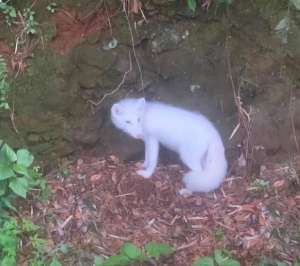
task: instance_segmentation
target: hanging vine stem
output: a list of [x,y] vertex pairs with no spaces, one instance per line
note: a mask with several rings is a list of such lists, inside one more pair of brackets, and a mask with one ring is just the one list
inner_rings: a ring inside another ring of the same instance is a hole
[[129,58],[129,69],[125,72],[121,81],[116,88],[109,92],[104,94],[101,99],[97,102],[91,101],[93,100],[88,100],[92,105],[97,106],[101,104],[105,99],[107,97],[116,93],[121,87],[124,83],[128,74],[132,71],[132,63],[131,54],[129,50],[128,54]]
[[132,29],[129,19],[128,13],[126,9],[126,0],[123,0],[123,9],[127,22],[130,34],[132,46],[133,53],[135,60],[136,63],[139,71],[140,77],[141,87],[141,89],[144,93],[144,84],[142,71],[140,63],[136,54],[134,42],[133,32]]

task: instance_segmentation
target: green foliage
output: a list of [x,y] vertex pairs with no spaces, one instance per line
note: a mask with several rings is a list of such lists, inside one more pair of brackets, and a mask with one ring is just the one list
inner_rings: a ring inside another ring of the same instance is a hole
[[173,251],[173,249],[168,245],[163,243],[151,242],[145,245],[145,250],[149,257],[154,257],[155,259],[159,259],[160,256],[165,256],[170,255]]
[[291,0],[289,2],[297,9],[295,10],[300,10],[300,0]]
[[53,2],[49,4],[46,8],[49,12],[53,14],[54,13],[56,12],[57,7],[57,3]]
[[252,182],[251,187],[251,189],[258,191],[262,191],[269,187],[269,181],[266,181],[262,179],[256,179]]
[[17,17],[17,13],[15,8],[11,5],[10,6],[9,1],[4,2],[0,1],[0,12],[4,14],[5,14],[6,21],[8,25],[11,25],[11,21]]
[[[274,259],[267,257],[262,257],[260,261],[259,262],[258,266],[271,266],[269,265],[276,266],[288,266],[288,264],[284,262],[282,262],[276,259]],[[300,266],[300,262],[299,261],[295,261],[293,265],[294,266]]]
[[212,257],[204,256],[206,257],[202,257],[196,260],[193,264],[193,266],[213,266],[215,265],[214,260]]
[[50,264],[50,266],[61,266],[62,264],[55,258],[53,258]]
[[25,149],[20,149],[16,152],[6,144],[2,143],[0,146],[0,210],[3,208],[7,208],[15,210],[10,201],[15,197],[18,196],[26,199],[28,191],[34,187],[40,187],[43,192],[46,188],[46,182],[40,173],[38,167],[31,167],[34,159],[33,155],[29,151]]
[[196,260],[193,264],[193,266],[240,266],[240,264],[237,260],[233,259],[228,251],[216,249],[214,252],[213,256],[210,256],[202,257]]
[[233,0],[217,0],[216,3],[217,1],[217,5],[221,5],[228,6],[232,4],[233,2]]
[[47,241],[41,238],[39,233],[40,227],[34,224],[31,220],[23,219],[18,223],[14,218],[7,218],[0,226],[0,266],[15,266],[17,257],[18,243],[20,243],[22,239],[26,239],[26,244],[27,248],[31,246],[31,252],[28,257],[30,266],[46,266],[44,265],[60,266],[61,265],[57,258],[57,253],[60,252],[64,253],[67,250],[64,244],[59,245],[48,253],[46,253]]
[[8,95],[10,88],[8,81],[7,82],[8,76],[6,63],[3,57],[0,54],[0,109],[9,110],[10,108],[10,107],[7,101]]
[[[38,23],[35,19],[35,12],[30,8],[25,8],[21,13],[23,18],[21,22],[22,23],[24,24],[24,32],[27,34],[36,34],[37,30]],[[0,12],[4,14],[6,18],[6,21],[9,26],[11,26],[12,22],[13,21],[17,20],[17,12],[16,8],[12,5],[9,4],[10,1],[6,1],[4,2],[0,1]],[[52,3],[48,5],[47,9],[50,8],[50,12],[55,12],[56,4]],[[20,20],[19,23],[20,25]]]
[[126,243],[120,248],[119,254],[109,257],[107,260],[103,261],[101,257],[95,257],[94,264],[96,266],[122,266],[131,265],[132,263],[150,261],[148,260],[153,259],[159,260],[163,256],[167,256],[174,252],[174,251],[169,245],[161,243],[151,242],[145,245],[144,249],[140,249],[140,248],[131,243]]
[[15,219],[9,218],[11,219],[8,219],[1,225],[0,230],[0,266],[16,266],[17,248],[18,239],[17,237],[18,231],[17,227],[17,223]]
[[30,8],[25,8],[23,12],[23,14],[25,22],[25,29],[24,29],[27,34],[36,34],[37,32],[37,28],[38,24],[35,19],[35,12]]
[[93,266],[99,266],[103,265],[104,260],[103,259],[103,258],[99,256],[95,256],[94,258],[94,262]]
[[187,3],[190,10],[194,12],[196,11],[197,3],[197,1],[195,0],[187,0]]
[[288,35],[290,27],[290,25],[289,16],[286,16],[280,20],[276,26],[275,29],[276,34],[278,35],[281,40],[281,41],[283,44],[287,44],[288,40]]
[[[195,12],[197,7],[197,2],[199,1],[195,0],[186,0],[188,6],[191,11]],[[217,6],[228,6],[232,4],[234,0],[215,0]],[[295,0],[293,1],[297,1],[299,0]]]

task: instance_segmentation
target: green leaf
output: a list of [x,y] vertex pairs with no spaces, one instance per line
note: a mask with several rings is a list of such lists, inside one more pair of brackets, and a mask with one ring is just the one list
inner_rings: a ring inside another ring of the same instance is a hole
[[187,0],[187,2],[189,9],[193,11],[194,13],[196,11],[197,3],[197,1],[195,0]]
[[17,164],[24,165],[22,166],[29,167],[31,165],[34,159],[34,157],[28,150],[24,149],[19,149],[17,152]]
[[300,10],[300,0],[290,0],[290,1],[294,6],[297,10]]
[[17,156],[15,152],[14,152],[12,148],[11,148],[6,144],[5,143],[1,150],[8,161],[13,162],[15,162],[17,160]]
[[219,266],[224,265],[221,263],[225,263],[224,262],[227,258],[226,256],[224,257],[222,250],[216,249],[214,252],[214,258],[217,263]]
[[9,186],[15,194],[24,198],[26,198],[26,196],[28,189],[28,183],[26,179],[27,178],[16,178],[12,180],[11,180],[9,184]]
[[132,260],[136,260],[137,259],[142,255],[142,251],[138,247],[131,243],[125,243],[122,247],[120,251],[121,254],[125,255]]
[[94,265],[92,266],[102,266],[103,264],[103,258],[99,256],[95,256],[94,259]]
[[122,266],[129,265],[127,264],[131,261],[130,260],[127,256],[121,255],[115,255],[117,256],[112,256],[107,259],[103,264],[103,266]]
[[5,206],[4,207],[16,212],[17,212],[16,208],[12,205],[9,198],[7,197],[4,197],[0,198],[0,200],[1,205]]
[[276,25],[275,30],[278,31],[288,31],[289,27],[289,19],[288,17],[284,17],[284,18],[280,20],[278,24]]
[[58,248],[58,250],[64,254],[67,254],[69,251],[69,246],[66,244],[60,244]]
[[50,264],[50,266],[62,266],[62,264],[55,258],[53,258]]
[[15,176],[15,173],[13,171],[11,166],[7,164],[0,164],[0,180],[2,180],[10,178]]
[[7,181],[5,180],[1,180],[0,183],[0,197],[4,195],[6,193],[7,187]]
[[216,265],[214,263],[214,261],[212,257],[202,257],[198,259],[193,263],[193,265],[191,266],[212,266]]
[[39,226],[35,224],[30,220],[26,219],[22,219],[22,231],[24,231],[26,233],[32,233],[37,232],[40,228]]
[[23,175],[27,177],[29,177],[29,173],[26,166],[19,164],[14,164],[13,166],[13,170],[17,173]]
[[169,245],[162,243],[151,242],[145,245],[145,249],[147,253],[150,257],[155,257],[153,258],[159,259],[160,256],[165,255],[169,255],[174,251]]
[[214,251],[214,258],[217,263],[218,266],[240,266],[240,264],[239,262],[235,260],[230,258],[230,254],[224,250],[220,250],[218,249]]
[[227,259],[221,264],[219,265],[222,266],[240,266],[240,264],[237,260],[231,259]]

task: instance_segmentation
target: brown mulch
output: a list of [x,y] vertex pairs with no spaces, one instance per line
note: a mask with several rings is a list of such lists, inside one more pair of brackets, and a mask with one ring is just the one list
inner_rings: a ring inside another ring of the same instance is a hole
[[198,256],[211,255],[215,248],[226,248],[244,265],[257,265],[257,261],[263,256],[268,256],[290,263],[294,261],[299,253],[300,187],[296,169],[300,169],[300,158],[294,161],[293,167],[287,165],[266,164],[261,171],[261,178],[269,183],[267,187],[261,189],[253,187],[253,179],[235,176],[228,177],[221,189],[214,193],[198,194],[185,198],[179,195],[178,191],[182,186],[181,178],[183,171],[179,165],[160,166],[151,179],[143,179],[136,174],[137,164],[123,164],[114,156],[99,158],[92,156],[83,156],[73,163],[68,162],[61,168],[69,173],[65,178],[58,172],[49,174],[48,179],[53,193],[50,200],[45,204],[35,203],[30,210],[36,222],[47,229],[50,242],[56,243],[65,242],[80,250],[86,250],[92,254],[108,256],[116,253],[122,244],[129,241],[141,246],[153,240],[169,244],[177,250],[174,256],[161,265],[176,265],[181,266],[190,265]]

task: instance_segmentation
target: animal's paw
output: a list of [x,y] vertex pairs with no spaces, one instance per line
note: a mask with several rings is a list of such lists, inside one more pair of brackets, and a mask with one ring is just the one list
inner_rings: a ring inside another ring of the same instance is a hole
[[152,174],[153,173],[147,170],[139,170],[138,169],[137,174],[144,177],[145,178],[150,178]]
[[192,191],[188,190],[190,189],[184,188],[182,189],[180,189],[179,192],[180,195],[186,198],[187,197],[191,196],[192,195]]
[[139,163],[136,163],[137,168],[143,170],[147,169],[148,164],[146,162],[140,163],[142,162],[137,162]]

